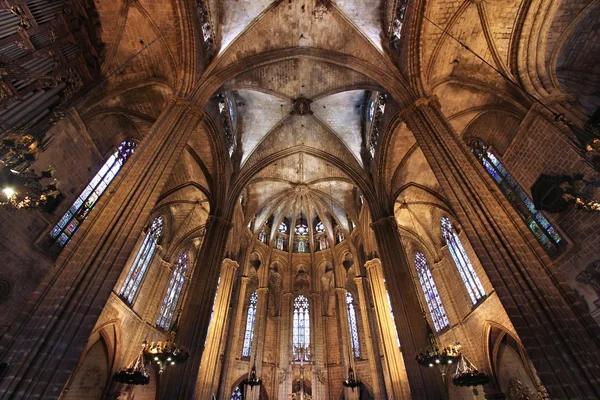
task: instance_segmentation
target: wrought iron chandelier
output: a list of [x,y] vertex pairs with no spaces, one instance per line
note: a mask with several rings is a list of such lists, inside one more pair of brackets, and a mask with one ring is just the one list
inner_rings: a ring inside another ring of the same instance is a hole
[[262,381],[261,379],[257,377],[256,368],[254,364],[247,378],[242,381],[243,384],[250,386],[251,390],[253,390],[254,386],[258,386],[261,385]]
[[342,382],[343,386],[351,388],[353,392],[355,388],[360,386],[363,383],[358,379],[357,379],[354,372],[352,367],[349,367],[348,374],[348,379]]
[[416,359],[419,364],[425,367],[431,368],[436,367],[440,370],[443,378],[445,378],[445,370],[448,365],[459,362],[462,353],[460,352],[461,346],[459,342],[455,342],[454,344],[443,346],[440,345],[437,338],[433,332],[425,316],[425,313],[422,314],[425,318],[427,327],[429,344],[426,349],[417,354]]
[[182,310],[180,308],[176,320],[167,334],[167,340],[163,341],[151,342],[149,346],[144,346],[144,355],[147,360],[156,364],[159,368],[159,374],[162,374],[169,365],[171,366],[185,362],[189,356],[189,351],[182,346],[178,346],[174,339],[176,335]]
[[54,182],[47,185],[42,185],[40,181],[52,177],[51,170],[43,171],[41,175],[37,175],[34,170],[22,172],[17,172],[5,166],[0,170],[0,206],[10,211],[12,211],[29,208],[41,208],[51,212],[55,207],[58,201],[60,194]]
[[456,372],[452,376],[452,381],[455,386],[473,386],[484,385],[490,382],[490,377],[484,372],[480,371],[462,354],[459,361],[457,364]]
[[142,349],[138,355],[130,365],[120,370],[113,376],[113,380],[119,383],[137,385],[147,385],[150,379],[144,365],[144,351],[146,347],[147,343],[143,342]]

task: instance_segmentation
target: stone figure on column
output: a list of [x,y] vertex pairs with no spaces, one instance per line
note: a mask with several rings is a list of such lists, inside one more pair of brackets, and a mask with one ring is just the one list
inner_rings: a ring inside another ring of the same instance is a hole
[[276,262],[271,265],[269,270],[268,285],[269,290],[268,301],[268,307],[272,316],[276,316],[280,315],[281,301],[282,288],[282,284],[283,280],[281,275],[278,270],[279,268]]
[[335,304],[335,283],[334,272],[332,264],[328,262],[325,267],[325,271],[321,279],[321,292],[323,305],[323,309],[326,316],[330,316],[334,314]]

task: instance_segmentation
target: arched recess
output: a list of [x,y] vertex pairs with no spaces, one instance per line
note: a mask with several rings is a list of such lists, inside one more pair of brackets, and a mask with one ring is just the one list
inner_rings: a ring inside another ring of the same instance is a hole
[[485,111],[480,114],[469,123],[463,132],[462,136],[465,141],[474,138],[482,139],[488,145],[493,147],[500,157],[506,152],[519,130],[520,122],[514,115],[501,111]]
[[115,323],[110,323],[105,325],[90,336],[89,345],[61,395],[61,400],[97,399],[104,398],[108,393],[114,368],[117,351],[117,345],[118,331]]
[[486,352],[488,368],[491,373],[492,381],[489,385],[491,389],[506,395],[517,385],[517,380],[527,390],[534,394],[538,391],[540,384],[533,367],[527,357],[523,346],[517,338],[503,327],[495,323],[488,321],[486,329]]
[[[363,382],[358,390],[358,400],[375,400],[375,398],[370,388]],[[345,400],[345,389],[342,389],[338,397],[339,400]]]
[[[246,399],[245,394],[246,389],[248,388],[242,381],[248,377],[247,375],[243,375],[236,380],[234,385],[230,388],[229,392],[224,394],[224,400],[228,400],[232,399],[232,395],[238,387],[242,395],[242,399]],[[259,396],[259,400],[268,400],[269,398],[266,391],[265,387],[262,385],[255,390],[260,390]]]

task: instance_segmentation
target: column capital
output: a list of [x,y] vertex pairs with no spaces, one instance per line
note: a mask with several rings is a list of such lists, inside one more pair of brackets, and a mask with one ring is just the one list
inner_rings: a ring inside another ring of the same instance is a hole
[[207,225],[211,224],[224,226],[229,228],[233,225],[232,222],[222,217],[217,216],[213,215],[209,215],[208,219],[207,220]]
[[[176,95],[171,95],[169,99],[172,104],[177,107],[181,107],[185,108],[185,112],[189,114],[197,117],[201,120],[205,119],[205,114],[200,107],[199,107],[194,103],[187,98]],[[137,0],[122,0],[125,1],[133,1],[137,3]]]
[[412,114],[415,110],[423,108],[427,106],[431,106],[435,108],[441,109],[441,104],[437,95],[433,95],[429,97],[423,97],[415,100],[413,104],[403,109],[399,114],[401,119],[404,120],[404,116]]
[[386,224],[393,224],[397,226],[397,224],[394,216],[387,216],[381,218],[376,221],[371,223],[370,225],[372,228],[380,226]]
[[267,293],[268,291],[268,287],[260,287],[256,289],[257,293]]
[[365,263],[365,267],[367,270],[371,270],[370,269],[378,266],[381,267],[382,265],[380,259],[376,258],[373,258]]
[[233,270],[234,271],[238,269],[239,268],[239,264],[235,261],[228,258],[225,258],[222,263],[221,268],[223,270],[227,268],[229,268]]

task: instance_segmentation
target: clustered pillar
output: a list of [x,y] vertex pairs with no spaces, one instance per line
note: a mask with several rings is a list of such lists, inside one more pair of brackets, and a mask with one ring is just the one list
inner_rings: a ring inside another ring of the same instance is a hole
[[[551,397],[562,398],[600,398],[600,334],[598,327],[587,313],[574,309],[574,294],[561,276],[556,273],[551,261],[527,227],[510,204],[449,124],[441,111],[439,102],[435,99],[418,99],[412,106],[402,112],[402,118],[413,133],[459,220],[525,347],[529,356]],[[378,238],[384,235],[381,231]]]

